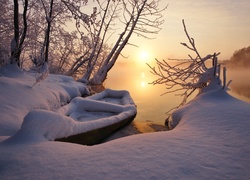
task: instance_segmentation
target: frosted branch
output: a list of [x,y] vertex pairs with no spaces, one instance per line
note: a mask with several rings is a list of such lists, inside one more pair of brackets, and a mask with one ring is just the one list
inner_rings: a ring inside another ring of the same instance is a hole
[[[151,71],[150,72],[159,78],[149,83],[154,85],[159,84],[164,84],[166,87],[166,92],[161,95],[164,95],[170,93],[176,93],[177,96],[182,96],[183,98],[182,102],[178,106],[173,108],[166,113],[168,113],[177,108],[178,108],[186,103],[188,98],[197,90],[199,91],[208,86],[212,81],[216,80],[218,85],[220,85],[220,65],[218,65],[218,59],[217,57],[220,53],[207,54],[209,55],[202,57],[201,56],[197,49],[195,45],[195,40],[189,36],[184,20],[182,22],[187,39],[188,37],[189,44],[185,43],[180,43],[184,46],[196,54],[196,58],[194,58],[190,55],[187,56],[191,59],[169,59],[168,61],[164,60],[160,61],[157,59],[155,59],[157,68],[147,64]],[[226,81],[225,68],[224,71],[223,90],[225,87]],[[211,67],[206,67],[209,63],[206,62],[211,60]],[[176,64],[172,65],[170,62],[174,60]]]

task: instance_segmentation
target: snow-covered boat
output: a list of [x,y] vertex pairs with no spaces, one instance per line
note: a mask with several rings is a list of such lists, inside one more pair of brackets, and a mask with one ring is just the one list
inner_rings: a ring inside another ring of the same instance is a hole
[[128,91],[123,90],[119,91],[115,90],[107,89],[100,93],[87,97],[83,98],[79,97],[74,98],[70,103],[64,106],[57,110],[57,113],[66,115],[71,118],[75,121],[74,129],[71,134],[66,133],[65,137],[55,138],[56,141],[70,142],[82,144],[87,145],[91,145],[99,143],[110,135],[130,122],[135,118],[136,114],[136,106]]

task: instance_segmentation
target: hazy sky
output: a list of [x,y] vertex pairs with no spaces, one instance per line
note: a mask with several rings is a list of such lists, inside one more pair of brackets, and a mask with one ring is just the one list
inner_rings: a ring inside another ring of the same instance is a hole
[[169,0],[162,0],[161,4],[169,4],[168,8],[164,13],[165,22],[162,27],[162,31],[158,34],[154,40],[147,40],[142,38],[132,37],[131,42],[140,46],[140,48],[129,47],[124,50],[124,55],[129,55],[129,59],[137,59],[137,54],[141,51],[147,51],[149,55],[149,58],[167,59],[168,58],[187,58],[187,54],[192,53],[179,43],[182,42],[188,42],[183,30],[182,19],[184,19],[190,36],[195,39],[196,45],[202,56],[216,52],[222,52],[218,59],[227,59],[231,57],[234,51],[250,45],[250,0]]

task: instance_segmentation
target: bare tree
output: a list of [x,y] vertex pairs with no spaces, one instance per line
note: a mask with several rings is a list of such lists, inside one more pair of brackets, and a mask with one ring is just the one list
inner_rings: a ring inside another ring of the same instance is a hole
[[[93,12],[89,15],[83,12],[78,3],[70,0],[62,0],[74,17],[76,24],[76,28],[80,35],[82,40],[89,42],[89,49],[85,51],[75,60],[67,74],[71,75],[76,72],[80,68],[85,67],[85,72],[82,77],[83,82],[89,82],[92,84],[101,84],[106,78],[108,71],[112,68],[123,49],[127,45],[129,40],[133,33],[143,37],[148,37],[147,34],[151,34],[158,33],[160,29],[160,26],[163,22],[161,12],[167,8],[165,7],[159,10],[159,0],[153,0],[149,2],[147,0],[133,1],[135,0],[123,1],[102,1],[96,0],[98,7],[93,7]],[[110,48],[106,49],[106,47],[110,47],[107,42],[109,40],[110,36],[114,34],[116,30],[112,27],[114,22],[120,22],[123,24],[124,28],[118,37],[114,45]]]
[[0,40],[1,38],[0,45],[0,67],[4,65],[10,63],[8,62],[10,54],[9,47],[7,44],[9,44],[13,38],[13,28],[14,30],[13,17],[12,19],[14,12],[13,14],[13,9],[10,2],[5,0],[0,0],[0,10],[1,8],[0,15]]
[[44,0],[41,0],[44,10],[47,24],[47,28],[45,34],[44,42],[43,46],[41,50],[41,56],[44,61],[44,62],[48,63],[48,57],[50,41],[51,25],[52,21],[54,17],[52,17],[53,10],[54,0],[50,0],[50,3],[48,9],[46,6],[44,2]]
[[[73,59],[70,61],[75,61],[71,64],[71,66],[69,69],[66,74],[71,76],[84,66],[86,70],[88,66],[84,64],[88,63],[92,59],[95,54],[95,44],[99,41],[95,41],[94,34],[96,30],[96,25],[97,23],[95,22],[96,16],[97,11],[95,7],[93,9],[93,13],[89,15],[83,12],[81,8],[87,4],[87,1],[80,1],[62,0],[62,2],[67,8],[71,13],[75,21],[76,29],[80,36],[80,40],[82,41],[79,45],[81,46],[80,50],[82,50],[82,53],[78,54],[78,58],[76,56],[74,60]],[[83,48],[81,47],[84,46]]]
[[51,61],[50,66],[50,71],[51,73],[60,74],[66,74],[71,65],[71,63],[70,59],[76,58],[74,56],[78,54],[77,49],[79,49],[78,46],[80,46],[77,42],[78,39],[75,32],[71,32],[71,33],[59,28],[58,30],[57,28],[57,33],[54,33],[54,38],[51,44],[51,49],[53,49],[53,54],[51,51],[50,56],[52,57],[53,61]]
[[[14,0],[14,37],[11,43],[11,63],[17,63],[17,64],[20,68],[20,57],[22,49],[23,44],[26,36],[27,28],[27,21],[26,17],[28,5],[28,0],[26,0],[24,1],[23,12],[23,30],[22,35],[20,32],[19,25],[19,7],[18,0]],[[21,35],[21,39],[20,37],[20,33]]]
[[[14,28],[11,54],[12,54],[11,62],[20,64],[20,57],[24,63],[24,60],[31,59],[36,67],[42,66],[45,62],[50,65],[53,72],[67,74],[72,76],[80,72],[82,77],[94,84],[101,84],[105,79],[109,70],[113,67],[118,57],[121,53],[124,47],[129,44],[129,40],[132,34],[148,38],[148,34],[155,34],[160,30],[160,26],[163,22],[161,13],[166,7],[159,9],[159,0],[141,0],[137,1],[133,0],[126,1],[116,0],[112,1],[108,0],[102,1],[96,0],[97,5],[90,14],[83,13],[84,9],[82,7],[87,4],[88,0],[23,0],[23,17],[20,21],[18,10],[18,1],[14,0],[15,9]],[[76,32],[67,32],[66,28],[66,24],[70,19],[74,19],[76,23]],[[113,46],[109,41],[112,36],[119,30],[121,30]],[[117,30],[116,23],[123,23],[123,28]]]
[[[39,65],[40,65],[37,70],[40,74],[36,77],[36,81],[33,85],[32,87],[38,83],[38,82],[42,81],[48,76],[49,70],[48,64],[49,48],[50,42],[51,24],[52,22],[55,17],[56,16],[52,17],[53,12],[54,0],[50,0],[50,2],[48,6],[45,5],[44,0],[41,0],[41,2],[43,6],[45,14],[47,25],[47,27],[45,33],[44,42],[42,47],[40,56],[38,60]],[[33,60],[34,62],[34,59]]]
[[230,59],[227,63],[227,67],[232,68],[250,68],[250,46],[243,48],[235,51]]
[[[117,10],[120,3],[119,1],[115,2],[114,0],[114,3],[113,8],[110,14],[108,13],[109,9],[112,5],[110,5],[110,2],[112,1],[107,1],[106,7],[103,9],[104,13],[101,19],[101,22],[97,33],[95,37],[94,43],[94,47],[89,60],[88,63],[87,70],[83,77],[83,79],[89,80],[90,77],[97,62],[98,58],[100,55],[104,42],[106,35],[109,29],[109,27],[111,23],[115,18],[116,17],[115,15]],[[99,4],[101,8],[101,5],[99,1],[98,1]],[[101,35],[102,31],[103,33],[102,38]],[[109,21],[105,22],[107,18],[108,20]]]
[[[230,84],[226,84],[226,68],[223,69],[223,83],[221,82],[220,77],[220,64],[218,64],[217,56],[221,53],[210,54],[204,57],[201,56],[196,47],[194,39],[190,37],[187,31],[186,26],[183,19],[183,24],[184,30],[190,44],[184,43],[180,43],[184,46],[190,50],[195,53],[195,57],[189,56],[190,59],[182,60],[178,60],[176,64],[172,66],[167,60],[160,61],[156,59],[157,68],[151,66],[147,64],[151,70],[154,75],[158,76],[158,79],[150,83],[154,85],[158,84],[162,84],[166,85],[167,92],[163,94],[170,93],[180,93],[177,95],[183,96],[183,100],[179,106],[175,107],[167,112],[168,113],[177,108],[185,104],[187,100],[187,98],[197,90],[200,91],[212,83],[216,83],[224,89]],[[207,67],[209,64],[209,60],[212,62],[209,67]],[[170,61],[173,59],[169,59]]]
[[94,75],[92,79],[90,80],[91,84],[102,84],[106,78],[109,71],[114,65],[117,59],[126,45],[127,45],[132,34],[136,34],[143,37],[148,38],[147,34],[156,34],[161,30],[160,26],[163,22],[161,12],[165,10],[167,6],[159,10],[159,0],[155,0],[148,2],[148,0],[138,1],[130,0],[126,1],[122,1],[123,17],[124,18],[119,20],[124,23],[124,27],[123,32],[121,32],[115,44],[110,52],[99,68],[99,69]]

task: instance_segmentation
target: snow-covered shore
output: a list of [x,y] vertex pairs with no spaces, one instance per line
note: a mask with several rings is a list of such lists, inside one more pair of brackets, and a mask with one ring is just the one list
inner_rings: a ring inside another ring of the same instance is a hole
[[9,136],[14,134],[20,127],[26,114],[30,111],[36,109],[41,109],[54,110],[69,102],[72,98],[89,93],[85,85],[75,82],[72,77],[57,75],[49,75],[49,77],[44,80],[44,82],[37,84],[33,87],[32,86],[36,80],[33,76],[31,76],[27,73],[21,70],[15,65],[8,65],[10,66],[0,69],[0,85],[1,83],[0,92],[1,96],[0,97],[1,120],[0,121],[0,136]]
[[[3,141],[16,133],[20,127],[24,117],[29,111],[37,108],[51,110],[72,98],[85,92],[84,86],[67,77],[51,75],[44,81],[31,88],[26,83],[30,82],[31,87],[34,80],[30,77],[19,71],[13,74],[13,70],[9,71],[1,71],[0,80],[1,84],[0,91],[1,95],[0,120],[0,161],[0,179],[123,179],[250,179],[250,104],[234,98],[220,88],[212,88],[205,91],[187,104],[175,112],[173,116],[174,124],[178,125],[172,130],[163,132],[140,134],[118,139],[94,146],[88,146],[37,139],[32,141],[7,141]],[[24,139],[33,138],[28,135]]]

